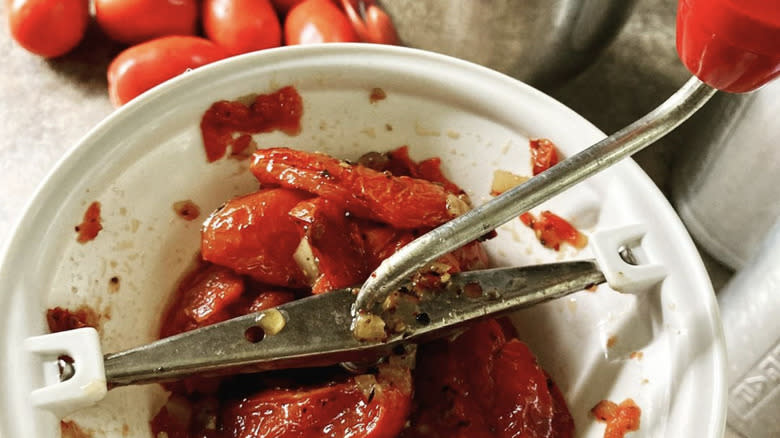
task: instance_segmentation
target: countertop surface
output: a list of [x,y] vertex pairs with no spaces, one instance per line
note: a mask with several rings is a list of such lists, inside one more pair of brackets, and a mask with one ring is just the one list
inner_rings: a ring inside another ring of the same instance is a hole
[[[107,98],[105,73],[109,62],[123,47],[107,41],[92,24],[84,43],[66,56],[52,60],[45,60],[27,52],[14,43],[9,34],[5,8],[3,1],[0,5],[0,57],[4,60],[0,73],[0,247],[8,238],[12,227],[40,183],[57,162],[83,135],[114,110]],[[582,115],[608,134],[612,133],[642,116],[671,95],[689,76],[677,57],[674,45],[676,0],[639,0],[632,14],[621,33],[587,70],[558,88],[545,91]],[[682,145],[678,137],[673,133],[637,155],[635,159],[665,193],[669,193],[669,177],[676,153]],[[703,254],[716,290],[729,277],[730,272]]]

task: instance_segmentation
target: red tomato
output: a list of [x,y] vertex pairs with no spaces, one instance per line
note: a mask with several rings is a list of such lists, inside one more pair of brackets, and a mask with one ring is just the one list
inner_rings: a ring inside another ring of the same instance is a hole
[[111,38],[122,43],[133,44],[164,36],[175,35],[194,35],[197,29],[198,5],[196,0],[95,0],[95,6],[96,20],[104,32]]
[[458,200],[455,196],[438,184],[423,180],[404,176],[398,177],[358,165],[352,165],[323,154],[311,153],[283,148],[270,148],[256,151],[250,169],[262,184],[274,184],[307,191],[333,201],[358,217],[379,221],[400,229],[434,227],[452,219],[459,213],[450,205]]
[[[396,438],[404,426],[411,405],[410,392],[382,380],[381,372],[372,388],[363,388],[355,381],[370,376],[357,376],[340,383],[326,384],[320,387],[299,389],[267,389],[227,404],[222,410],[222,430],[225,436],[241,437],[311,438],[333,437],[372,438]],[[406,380],[410,379],[407,369]]]
[[287,15],[284,27],[286,45],[323,43],[330,42],[360,42],[359,38],[346,15],[330,0],[305,0],[294,7]]
[[487,320],[478,323],[450,343],[444,340],[421,346],[418,352],[415,374],[415,402],[418,407],[411,417],[411,427],[401,435],[405,438],[429,437],[434,438],[551,437],[571,437],[573,424],[565,407],[559,408],[551,391],[554,387],[538,364],[527,346],[516,339],[506,339],[508,334],[496,320]]
[[120,106],[147,90],[186,71],[224,58],[229,55],[219,46],[203,38],[187,36],[170,36],[156,39],[131,47],[121,53],[113,60],[108,69],[108,80],[109,96],[114,106]]
[[556,147],[550,140],[544,139],[535,139],[529,141],[531,153],[533,172],[534,176],[544,171],[558,163],[558,157]]
[[277,16],[269,0],[205,0],[203,4],[203,20],[204,30],[207,37],[228,51],[231,55],[235,55],[279,46],[281,42],[281,27]]
[[556,215],[549,211],[543,211],[537,220],[532,213],[525,212],[519,217],[523,223],[533,229],[537,237],[542,245],[555,250],[559,250],[561,243],[568,243],[579,249],[584,248],[588,242],[587,237],[564,219]]
[[201,250],[202,256],[205,260],[227,267],[238,273],[251,276],[258,281],[269,285],[297,287],[307,286],[307,282],[301,270],[293,259],[293,255],[301,240],[303,235],[295,220],[287,214],[295,205],[309,197],[305,192],[277,188],[263,190],[231,200],[215,212],[205,221],[202,232]]
[[271,0],[277,12],[283,15],[287,13],[291,9],[295,6],[305,0]]
[[231,317],[227,307],[239,298],[244,291],[244,284],[242,278],[226,268],[214,265],[204,264],[191,274],[182,283],[177,293],[176,300],[166,313],[161,330],[161,337],[165,337],[225,320]]
[[369,273],[363,246],[360,240],[357,224],[346,216],[343,208],[324,198],[316,198],[300,202],[289,214],[301,222],[307,241],[311,248],[319,274],[318,278],[314,279],[312,290],[316,294],[340,288],[357,285],[365,281]]
[[[390,44],[395,45],[400,43],[399,38],[391,19],[383,9],[376,5],[374,0],[342,0],[341,2],[344,9],[356,32],[363,42],[381,44]],[[363,12],[359,12],[360,7],[359,3],[362,3]]]
[[14,0],[5,2],[9,12],[9,26],[12,37],[25,49],[35,54],[48,58],[60,56],[68,52],[79,44],[84,35],[89,17],[89,0]]

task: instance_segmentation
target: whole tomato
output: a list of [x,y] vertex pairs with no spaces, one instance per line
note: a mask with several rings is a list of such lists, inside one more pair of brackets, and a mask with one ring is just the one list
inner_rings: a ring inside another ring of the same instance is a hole
[[68,52],[79,44],[84,35],[89,17],[89,0],[9,0],[5,2],[9,9],[9,26],[12,37],[25,49],[35,54],[48,58],[60,56]]
[[281,42],[281,28],[278,17],[269,0],[205,0],[203,4],[203,20],[204,30],[208,38],[224,48],[233,55],[280,46]]
[[285,14],[296,5],[304,0],[271,0],[277,12],[283,15]]
[[363,42],[379,44],[390,44],[395,45],[399,44],[399,38],[391,19],[385,11],[375,4],[375,0],[342,0],[341,3],[356,32]]
[[212,42],[202,38],[190,36],[169,36],[156,39],[128,48],[117,56],[108,67],[108,80],[109,96],[114,106],[120,106],[147,90],[186,71],[227,57],[228,53],[223,49]]
[[134,44],[159,37],[171,35],[194,35],[196,31],[198,11],[198,5],[197,0],[95,0],[96,21],[107,35],[114,40],[128,44]]
[[305,0],[294,7],[287,15],[284,28],[285,32],[285,40],[288,45],[321,43],[330,42],[360,42],[359,38],[348,18],[331,0]]

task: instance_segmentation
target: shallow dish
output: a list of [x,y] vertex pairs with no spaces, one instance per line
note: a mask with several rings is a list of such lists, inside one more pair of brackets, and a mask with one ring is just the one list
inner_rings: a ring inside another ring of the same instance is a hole
[[[405,48],[347,44],[277,49],[238,57],[196,70],[151,91],[107,118],[62,160],[37,193],[10,239],[0,266],[0,306],[8,311],[2,323],[0,374],[1,437],[58,437],[59,421],[51,413],[34,410],[26,400],[31,389],[42,384],[41,364],[21,350],[22,339],[45,332],[45,308],[88,304],[99,313],[103,351],[111,352],[152,341],[157,333],[159,315],[178,279],[191,265],[199,245],[199,222],[179,219],[171,205],[190,198],[205,215],[231,197],[255,190],[258,184],[247,170],[248,162],[226,159],[207,164],[199,129],[201,115],[214,101],[268,92],[291,83],[304,98],[303,132],[293,138],[279,132],[254,136],[259,147],[284,146],[324,152],[351,160],[365,152],[409,145],[412,158],[442,157],[444,172],[465,189],[475,204],[488,200],[493,170],[502,169],[529,176],[528,138],[550,137],[567,156],[603,137],[603,133],[570,110],[540,92],[499,73],[448,57]],[[662,195],[636,164],[628,160],[557,197],[543,206],[570,220],[585,232],[642,222],[649,230],[638,249],[643,258],[666,265],[669,274],[661,285],[640,296],[618,294],[605,286],[517,313],[514,318],[521,335],[563,391],[581,437],[602,437],[604,425],[590,418],[589,411],[599,400],[633,398],[642,410],[641,429],[632,436],[721,436],[725,420],[724,344],[714,295],[699,256],[686,232]],[[99,404],[69,417],[95,436],[149,436],[148,421],[165,401],[165,392],[157,385],[115,389]],[[499,236],[487,244],[495,265],[517,265],[590,256],[587,250],[554,252],[543,248],[519,219],[499,228]],[[92,201],[100,201],[103,230],[94,241],[81,245],[73,230]],[[371,103],[368,97],[375,86],[385,91],[386,99]]]

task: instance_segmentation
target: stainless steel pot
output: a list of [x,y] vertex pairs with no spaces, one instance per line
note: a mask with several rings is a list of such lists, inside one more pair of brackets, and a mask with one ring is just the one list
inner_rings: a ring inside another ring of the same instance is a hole
[[409,46],[439,52],[481,64],[542,88],[554,85],[578,73],[591,63],[622,27],[636,0],[385,0],[380,3],[393,19],[403,43]]

